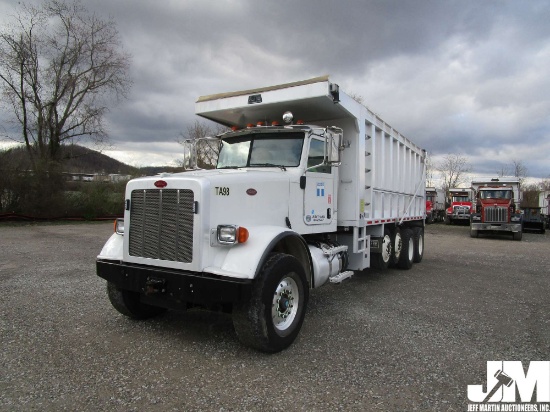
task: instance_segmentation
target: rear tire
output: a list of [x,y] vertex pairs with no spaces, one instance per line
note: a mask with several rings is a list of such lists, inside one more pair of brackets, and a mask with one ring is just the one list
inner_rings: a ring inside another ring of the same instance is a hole
[[403,244],[401,235],[401,231],[399,227],[395,227],[391,234],[392,252],[388,267],[394,267],[398,264],[400,257]]
[[382,253],[376,253],[372,254],[373,267],[380,269],[387,269],[391,260],[393,252],[390,230],[386,228],[384,231],[384,235],[382,239]]
[[397,266],[401,269],[409,270],[413,266],[414,252],[414,244],[413,233],[411,229],[406,228],[401,231],[401,235],[402,247]]
[[420,227],[413,227],[414,250],[414,254],[413,263],[419,263],[422,261],[424,249],[424,228]]
[[239,340],[245,345],[266,352],[273,353],[283,350],[293,343],[299,333],[305,316],[309,292],[309,288],[304,269],[299,261],[293,256],[281,253],[277,253],[269,256],[260,273],[254,283],[250,300],[235,306],[233,310],[233,324]]
[[120,313],[133,319],[138,319],[138,320],[150,318],[164,313],[167,309],[160,307],[153,306],[145,304],[140,301],[140,293],[126,290],[121,290],[117,288],[115,284],[111,282],[107,282],[107,293],[112,306]]

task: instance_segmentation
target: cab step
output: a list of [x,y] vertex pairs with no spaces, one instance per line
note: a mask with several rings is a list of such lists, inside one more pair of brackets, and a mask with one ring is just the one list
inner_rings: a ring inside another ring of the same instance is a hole
[[338,274],[329,278],[330,282],[333,283],[340,283],[344,280],[354,275],[354,272],[352,271],[343,271],[345,272],[341,272]]

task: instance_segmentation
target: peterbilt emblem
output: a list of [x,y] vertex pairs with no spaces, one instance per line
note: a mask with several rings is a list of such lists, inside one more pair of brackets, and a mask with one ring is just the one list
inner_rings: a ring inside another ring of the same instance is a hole
[[155,187],[159,188],[163,188],[167,186],[167,182],[163,180],[159,180],[154,183]]
[[246,193],[251,196],[253,196],[257,194],[257,190],[252,188],[250,188],[246,190]]

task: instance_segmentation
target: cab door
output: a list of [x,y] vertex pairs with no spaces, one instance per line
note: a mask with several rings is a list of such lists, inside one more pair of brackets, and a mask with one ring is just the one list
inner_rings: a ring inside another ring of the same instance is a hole
[[305,224],[309,226],[318,225],[327,225],[332,224],[335,207],[335,203],[333,169],[330,165],[321,165],[325,156],[325,144],[324,140],[312,136],[310,143],[307,167],[318,166],[306,171],[305,176],[306,185],[304,189],[304,208],[303,219]]

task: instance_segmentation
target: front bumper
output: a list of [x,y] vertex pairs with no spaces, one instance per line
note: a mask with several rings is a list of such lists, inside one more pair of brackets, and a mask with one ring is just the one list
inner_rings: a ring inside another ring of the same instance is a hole
[[470,220],[470,214],[450,214],[452,215],[448,215],[451,220],[466,220],[464,221]]
[[518,232],[522,232],[522,227],[521,223],[477,223],[471,222],[471,229],[481,231],[497,231]]
[[96,263],[97,275],[102,278],[115,284],[117,288],[140,293],[142,302],[171,309],[185,309],[189,304],[202,305],[237,303],[247,300],[251,295],[252,280],[242,280],[230,279],[208,274],[155,267],[143,265],[132,264],[116,261],[98,259]]

